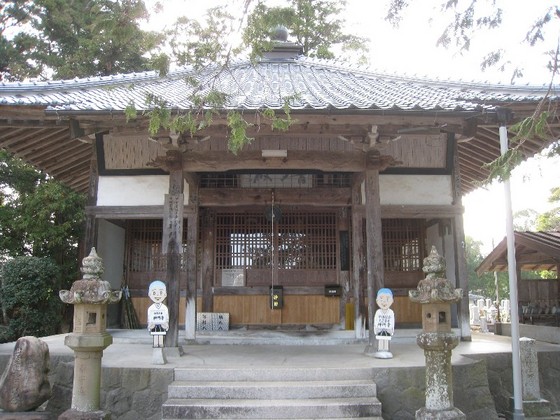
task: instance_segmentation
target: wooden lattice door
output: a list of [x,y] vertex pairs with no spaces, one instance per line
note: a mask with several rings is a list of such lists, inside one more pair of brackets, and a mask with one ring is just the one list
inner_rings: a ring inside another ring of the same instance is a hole
[[336,282],[337,260],[337,236],[336,213],[332,211],[282,211],[276,210],[273,218],[271,211],[264,210],[257,212],[225,212],[216,214],[216,271],[215,286],[222,286],[222,273],[226,270],[242,270],[245,277],[245,286],[266,286],[274,283],[286,286],[315,286]]

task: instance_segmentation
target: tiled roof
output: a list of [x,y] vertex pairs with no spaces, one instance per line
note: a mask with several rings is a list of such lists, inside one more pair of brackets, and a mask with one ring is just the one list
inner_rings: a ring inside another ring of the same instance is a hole
[[512,86],[461,82],[439,81],[382,74],[359,68],[350,68],[343,63],[299,57],[294,59],[265,60],[255,63],[244,61],[235,62],[226,68],[213,68],[199,73],[187,68],[172,72],[161,78],[155,72],[137,73],[115,76],[57,81],[26,83],[0,83],[0,105],[28,105],[45,106],[49,111],[63,112],[122,111],[132,102],[138,110],[146,109],[145,94],[152,93],[165,100],[168,106],[175,109],[189,109],[192,105],[193,87],[186,82],[186,78],[195,76],[204,86],[203,93],[212,88],[229,95],[224,108],[237,109],[282,108],[286,97],[294,97],[290,103],[292,109],[307,110],[324,110],[328,109],[450,111],[467,111],[491,109],[498,103],[533,101],[541,99],[547,91],[546,87]]

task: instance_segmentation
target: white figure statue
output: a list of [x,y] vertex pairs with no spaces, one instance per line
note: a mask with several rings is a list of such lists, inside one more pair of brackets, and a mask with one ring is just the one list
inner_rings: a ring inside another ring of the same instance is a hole
[[159,280],[155,280],[150,285],[148,294],[151,300],[154,302],[148,309],[147,317],[148,329],[153,337],[153,347],[163,347],[164,336],[169,328],[169,315],[167,306],[163,302],[167,296],[165,284]]
[[395,319],[393,310],[389,309],[393,302],[393,294],[391,290],[387,288],[382,288],[377,293],[376,301],[379,308],[376,312],[374,318],[374,333],[375,333],[378,345],[378,351],[373,355],[377,358],[381,358],[385,359],[392,358],[393,356],[389,349],[390,340],[394,332]]

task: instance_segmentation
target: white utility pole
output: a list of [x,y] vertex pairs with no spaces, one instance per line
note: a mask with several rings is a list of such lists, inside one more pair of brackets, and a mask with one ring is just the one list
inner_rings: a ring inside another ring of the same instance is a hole
[[[514,234],[510,182],[508,178],[504,182],[506,229],[508,272],[509,278],[511,321],[512,361],[514,402],[513,417],[514,420],[524,419],[522,392],[522,383],[520,353],[519,336],[518,300],[517,285],[517,274],[515,250],[515,241]],[[511,111],[501,107],[497,112],[499,124],[500,144],[501,154],[502,156],[508,151],[508,138],[506,125],[509,119]]]

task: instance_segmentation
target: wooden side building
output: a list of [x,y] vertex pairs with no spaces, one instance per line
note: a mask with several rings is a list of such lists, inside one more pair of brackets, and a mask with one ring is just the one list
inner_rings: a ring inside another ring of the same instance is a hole
[[[228,312],[232,326],[267,327],[317,326],[355,329],[357,338],[365,335],[368,315],[372,315],[374,293],[381,287],[390,287],[395,294],[394,308],[398,325],[420,325],[421,309],[406,297],[422,277],[421,262],[433,244],[447,260],[447,277],[466,294],[458,308],[455,321],[464,339],[470,338],[461,197],[474,189],[488,174],[484,165],[500,155],[497,111],[501,106],[513,111],[514,122],[532,114],[547,89],[429,80],[382,74],[336,62],[302,57],[298,46],[285,42],[257,62],[237,61],[225,68],[181,69],[162,77],[152,72],[76,80],[28,83],[3,83],[0,87],[0,146],[88,196],[86,248],[96,246],[106,265],[106,278],[116,289],[127,284],[140,320],[145,323],[148,283],[157,278],[167,282],[171,322],[170,341],[176,344],[178,328],[186,328],[188,338],[195,338],[196,312]],[[174,114],[194,109],[193,93],[226,92],[226,102],[208,127],[191,135],[161,129],[157,135],[149,135],[146,94],[157,95]],[[227,111],[238,110],[250,124],[246,132],[254,140],[235,155],[228,151]],[[275,109],[279,117],[286,102],[290,106],[292,123],[287,131],[278,131],[259,110]],[[526,140],[522,151],[529,157],[543,148],[542,140]],[[276,308],[271,304],[271,288],[281,287],[282,301]],[[132,103],[141,112],[136,119],[127,120],[124,110]],[[550,116],[551,131],[558,130],[558,117]],[[196,89],[188,80],[194,77],[200,84]],[[118,325],[118,316],[114,314],[111,323]]]

